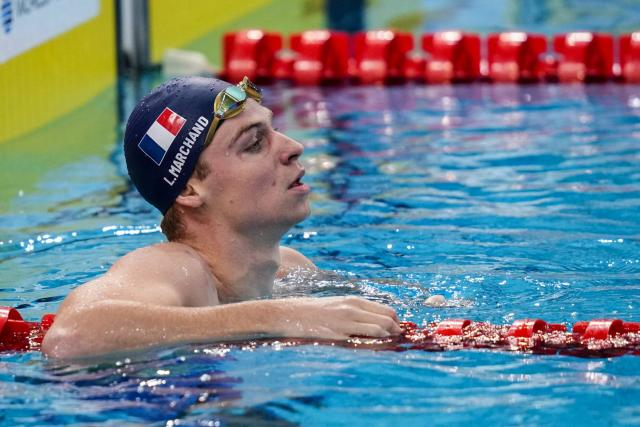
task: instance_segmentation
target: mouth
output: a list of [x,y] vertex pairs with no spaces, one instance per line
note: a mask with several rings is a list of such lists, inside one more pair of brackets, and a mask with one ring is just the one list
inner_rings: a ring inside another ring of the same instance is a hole
[[293,183],[292,182],[288,188],[289,189],[290,189],[298,187],[304,185],[301,180],[305,173],[305,172],[306,171],[302,170],[297,177]]

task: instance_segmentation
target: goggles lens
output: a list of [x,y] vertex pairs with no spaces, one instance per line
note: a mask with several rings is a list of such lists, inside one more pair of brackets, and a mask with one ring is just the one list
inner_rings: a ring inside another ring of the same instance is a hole
[[214,104],[214,115],[220,119],[225,119],[230,117],[241,110],[248,95],[243,90],[236,86],[229,86],[216,97]]
[[211,126],[205,140],[205,147],[210,143],[216,130],[220,126],[221,121],[235,116],[243,111],[247,97],[249,97],[260,103],[262,99],[262,91],[252,82],[245,76],[241,82],[235,86],[230,86],[226,88],[217,95],[214,102],[214,112]]

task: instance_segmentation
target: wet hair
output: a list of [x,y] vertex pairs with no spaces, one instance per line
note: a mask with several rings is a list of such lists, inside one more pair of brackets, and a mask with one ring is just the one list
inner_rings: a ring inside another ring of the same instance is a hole
[[[186,226],[184,223],[181,212],[174,202],[164,215],[160,225],[162,231],[169,241],[178,241],[184,238],[186,234]],[[208,176],[210,172],[208,165],[199,159],[195,167],[193,174],[197,179],[202,180]]]

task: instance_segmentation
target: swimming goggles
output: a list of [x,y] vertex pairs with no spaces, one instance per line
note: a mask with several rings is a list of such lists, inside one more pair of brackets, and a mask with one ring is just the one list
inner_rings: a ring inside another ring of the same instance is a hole
[[247,97],[251,98],[260,103],[262,99],[262,91],[252,82],[245,76],[242,81],[235,86],[230,86],[221,91],[216,97],[214,103],[214,110],[212,123],[206,137],[204,145],[205,147],[210,144],[217,129],[223,120],[233,117],[237,115],[244,110]]

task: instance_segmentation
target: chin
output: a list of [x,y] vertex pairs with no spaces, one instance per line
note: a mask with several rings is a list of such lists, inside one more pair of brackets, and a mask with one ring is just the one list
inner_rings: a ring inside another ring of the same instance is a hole
[[301,217],[297,222],[300,222],[304,220],[310,216],[311,212],[310,206],[308,202],[305,205],[305,207],[302,212]]
[[306,209],[301,209],[294,211],[290,212],[288,216],[290,220],[290,226],[293,226],[303,221],[309,217],[311,212],[309,207],[308,205],[304,208]]
[[303,221],[309,217],[310,213],[308,211],[304,214],[302,214],[290,217],[290,226],[293,226]]

